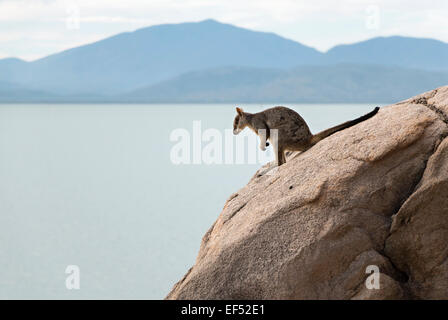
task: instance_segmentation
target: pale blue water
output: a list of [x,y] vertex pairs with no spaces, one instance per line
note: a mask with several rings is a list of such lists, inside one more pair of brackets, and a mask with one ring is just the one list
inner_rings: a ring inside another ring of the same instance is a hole
[[[245,184],[260,165],[173,165],[170,160],[170,151],[174,143],[169,140],[170,133],[178,127],[191,131],[193,120],[202,120],[202,129],[216,128],[222,131],[231,127],[235,113],[233,105],[0,105],[0,299],[7,299],[111,299],[162,299],[194,262],[203,235],[218,216],[227,198]],[[301,114],[315,132],[359,116],[371,110],[377,104],[359,105],[287,105]],[[81,290],[67,290],[65,286],[65,269],[67,265],[78,265],[81,271]],[[262,106],[243,106],[246,111],[258,111],[271,105]]]

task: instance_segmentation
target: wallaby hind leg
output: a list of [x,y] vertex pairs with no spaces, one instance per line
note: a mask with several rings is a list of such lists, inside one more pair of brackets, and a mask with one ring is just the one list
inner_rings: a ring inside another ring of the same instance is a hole
[[285,163],[286,161],[284,150],[282,148],[278,148],[277,153],[276,159],[277,161],[277,165],[279,166]]
[[275,161],[274,166],[279,166],[286,162],[285,156],[284,153],[284,149],[281,147],[277,145],[279,144],[273,141],[272,140],[273,152],[275,156]]

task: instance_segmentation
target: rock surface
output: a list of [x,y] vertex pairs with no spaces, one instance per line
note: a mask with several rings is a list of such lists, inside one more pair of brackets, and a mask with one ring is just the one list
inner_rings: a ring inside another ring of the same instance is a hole
[[[273,174],[261,174],[261,168],[247,185],[229,198],[215,223],[204,236],[195,264],[173,288],[166,299],[448,299],[448,138],[448,85],[381,109],[377,115],[362,123],[328,137],[306,152],[292,157]],[[368,265],[378,266],[380,273],[380,289],[367,289],[365,283],[370,274],[365,272]]]

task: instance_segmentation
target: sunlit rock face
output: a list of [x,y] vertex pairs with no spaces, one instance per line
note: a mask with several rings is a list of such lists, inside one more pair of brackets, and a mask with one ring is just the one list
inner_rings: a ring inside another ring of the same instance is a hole
[[[261,168],[243,188],[230,196],[217,220],[204,236],[195,264],[173,288],[166,299],[444,299],[448,299],[448,138],[448,85],[384,108],[373,118],[328,137],[304,153],[292,154],[286,163],[274,171]],[[373,265],[379,268],[379,289],[368,289],[366,268]]]

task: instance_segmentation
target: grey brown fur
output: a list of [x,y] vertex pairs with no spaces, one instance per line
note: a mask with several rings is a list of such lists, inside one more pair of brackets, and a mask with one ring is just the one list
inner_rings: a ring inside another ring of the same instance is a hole
[[[317,134],[313,135],[305,121],[298,113],[288,108],[282,106],[278,106],[253,114],[245,112],[240,108],[236,108],[237,114],[234,120],[234,134],[241,132],[244,128],[248,127],[258,135],[261,141],[260,147],[264,152],[268,140],[272,143],[276,160],[278,166],[286,162],[285,151],[305,151],[323,139],[339,131],[355,125],[372,117],[378,112],[379,108],[377,107],[369,113],[363,116],[323,131]],[[277,137],[274,136],[275,131],[273,129],[277,130]]]

